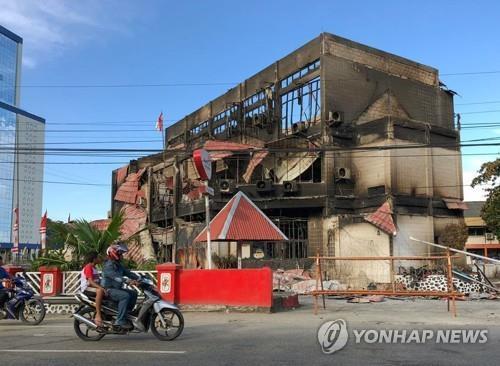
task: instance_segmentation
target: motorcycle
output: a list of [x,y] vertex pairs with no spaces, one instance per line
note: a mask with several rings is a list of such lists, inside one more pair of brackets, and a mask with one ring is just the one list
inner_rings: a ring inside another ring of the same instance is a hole
[[34,291],[30,287],[27,282],[23,277],[15,277],[11,280],[13,287],[9,292],[9,298],[0,310],[0,319],[15,319],[20,320],[24,323],[31,325],[38,325],[44,320],[46,313],[44,303],[41,297],[35,295]]
[[113,324],[116,318],[118,312],[116,303],[107,299],[103,299],[101,310],[103,321],[103,325],[99,328],[94,321],[95,315],[95,297],[88,296],[84,293],[80,293],[75,296],[80,305],[73,315],[74,319],[74,329],[77,336],[84,341],[98,341],[106,335],[111,334],[124,335],[130,333],[148,332],[149,328],[157,339],[164,341],[170,341],[175,339],[182,333],[184,326],[184,321],[183,316],[179,309],[175,305],[162,300],[152,280],[142,276],[137,287],[144,295],[144,301],[131,312],[127,316],[127,320],[133,325],[133,329],[128,330],[121,328],[117,329]]

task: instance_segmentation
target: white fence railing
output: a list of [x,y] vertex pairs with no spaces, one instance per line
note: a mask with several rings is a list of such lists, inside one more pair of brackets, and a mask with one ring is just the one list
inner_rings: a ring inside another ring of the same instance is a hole
[[17,274],[16,272],[16,276],[23,277],[25,278],[28,284],[33,290],[36,294],[39,294],[40,292],[41,272],[18,272]]
[[[62,292],[61,295],[70,296],[77,294],[80,290],[80,285],[81,271],[64,271],[63,274]],[[22,273],[20,272],[15,275],[24,277],[27,281],[29,285],[34,291],[38,295],[40,292],[41,272],[26,272]],[[155,284],[157,283],[157,271],[131,271],[138,275],[144,276],[152,279]]]

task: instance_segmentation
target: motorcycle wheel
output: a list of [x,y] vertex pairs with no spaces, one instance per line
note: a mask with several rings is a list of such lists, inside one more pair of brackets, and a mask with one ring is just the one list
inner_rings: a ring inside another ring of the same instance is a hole
[[[158,315],[158,313],[154,313],[151,320],[151,330],[155,337],[163,341],[171,341],[178,337],[182,333],[184,326],[184,320],[182,314],[179,310],[173,309],[162,309]],[[167,328],[164,328],[160,319],[160,315],[166,324]]]
[[32,299],[27,301],[22,304],[19,310],[19,317],[21,321],[29,325],[37,325],[41,323],[44,319],[46,312],[44,304],[41,300],[37,299]]
[[[74,321],[74,329],[77,336],[81,339],[85,341],[98,341],[106,335],[104,333],[100,333],[86,325],[86,324],[76,319]],[[95,316],[95,310],[91,308],[85,308],[76,313],[90,320],[93,320]]]

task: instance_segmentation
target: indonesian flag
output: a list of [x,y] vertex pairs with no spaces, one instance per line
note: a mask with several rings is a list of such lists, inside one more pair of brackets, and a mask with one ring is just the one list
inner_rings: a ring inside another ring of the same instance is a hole
[[19,251],[19,211],[17,207],[13,210],[14,214],[14,218],[13,235],[14,236],[13,241],[13,246],[11,250],[12,253],[16,253],[16,255]]
[[46,210],[44,215],[42,216],[40,226],[41,244],[41,249],[44,250],[45,250],[46,246],[46,242],[47,224],[47,210]]
[[162,131],[163,129],[163,114],[162,111],[158,117],[155,128],[158,131]]

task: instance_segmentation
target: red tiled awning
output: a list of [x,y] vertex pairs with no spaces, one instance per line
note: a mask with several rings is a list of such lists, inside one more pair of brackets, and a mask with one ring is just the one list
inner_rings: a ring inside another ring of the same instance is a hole
[[116,174],[116,180],[117,186],[120,186],[125,180],[127,175],[128,169],[128,165],[122,166],[124,167],[119,168]]
[[443,200],[445,203],[448,209],[462,210],[466,210],[469,208],[467,204],[464,202],[458,199],[447,198],[443,198]]
[[212,161],[215,161],[232,156],[234,152],[239,151],[244,151],[251,150],[255,148],[254,146],[227,141],[209,140],[204,144],[204,148],[208,151]]
[[262,150],[264,151],[258,151],[254,153],[253,152],[252,158],[249,163],[247,167],[246,171],[243,176],[244,182],[249,183],[254,170],[262,161],[268,155],[268,151],[266,150]]
[[129,174],[123,184],[121,184],[116,193],[114,199],[118,201],[134,204],[136,203],[137,194],[139,190],[139,182],[141,177],[145,171],[145,167],[136,173]]
[[[216,241],[285,241],[289,239],[283,233],[244,193],[238,192],[210,222],[211,240]],[[203,242],[207,240],[205,228],[194,240],[194,242]]]
[[365,220],[369,222],[381,230],[391,235],[396,235],[397,231],[394,222],[392,218],[392,211],[388,202],[386,202],[381,206],[376,211],[365,218]]

